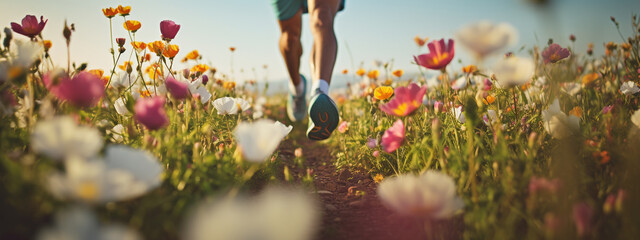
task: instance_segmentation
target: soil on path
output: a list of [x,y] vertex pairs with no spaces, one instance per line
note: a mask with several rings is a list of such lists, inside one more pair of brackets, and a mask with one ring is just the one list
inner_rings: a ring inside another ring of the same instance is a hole
[[424,229],[421,222],[411,218],[400,216],[392,212],[382,205],[376,194],[376,184],[366,172],[355,169],[341,169],[337,172],[333,161],[333,157],[330,148],[324,144],[308,140],[305,136],[300,136],[283,142],[280,146],[279,152],[284,159],[293,159],[295,149],[299,147],[303,149],[304,167],[300,168],[288,161],[287,165],[293,176],[305,176],[308,168],[312,170],[313,182],[322,203],[323,214],[322,225],[316,239],[323,240],[339,240],[344,239],[355,240],[359,239],[376,240],[404,239],[402,240],[424,239]]

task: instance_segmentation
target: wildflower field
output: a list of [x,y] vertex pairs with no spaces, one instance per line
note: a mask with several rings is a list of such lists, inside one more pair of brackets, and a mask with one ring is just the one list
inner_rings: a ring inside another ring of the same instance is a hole
[[[171,41],[180,37],[180,24],[168,19],[155,24],[137,21],[131,7],[121,6],[101,9],[109,28],[125,28],[127,36],[111,36],[110,69],[98,69],[72,59],[54,63],[49,54],[51,47],[68,48],[76,30],[73,23],[48,22],[47,17],[28,15],[9,24],[0,35],[0,233],[0,239],[240,239],[289,240],[322,239],[640,239],[640,164],[640,18],[631,17],[633,31],[621,31],[618,20],[611,16],[611,27],[619,30],[621,41],[589,45],[586,52],[574,52],[575,45],[562,46],[549,39],[548,44],[512,52],[503,49],[513,41],[516,30],[508,23],[475,22],[455,31],[455,36],[415,37],[419,52],[413,57],[417,75],[384,62],[375,67],[335,70],[355,80],[341,93],[332,95],[340,110],[340,124],[328,141],[315,142],[304,137],[305,123],[292,123],[285,117],[285,96],[267,96],[254,80],[241,83],[208,65],[198,50],[182,49]],[[458,70],[450,66],[458,51],[468,51],[477,61]],[[42,33],[43,28],[59,28],[67,42],[51,42]],[[157,29],[158,39],[136,39],[136,32],[142,28]],[[594,55],[593,48],[605,49],[604,56]],[[565,36],[573,43],[580,36]]]

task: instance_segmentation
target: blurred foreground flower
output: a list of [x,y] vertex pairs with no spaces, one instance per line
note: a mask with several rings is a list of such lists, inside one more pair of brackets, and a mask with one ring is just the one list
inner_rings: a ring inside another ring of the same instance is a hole
[[207,89],[202,81],[203,81],[203,77],[198,79],[190,83],[189,84],[189,90],[193,96],[199,96],[200,102],[204,104],[205,104],[211,99],[212,95]]
[[420,176],[416,176],[412,174],[406,174],[391,178],[385,178],[380,184],[378,188],[378,195],[384,204],[393,210],[401,214],[430,219],[442,219],[451,217],[459,210],[463,208],[464,204],[463,200],[456,196],[456,189],[454,181],[450,176],[440,172],[430,170]]
[[640,92],[640,89],[635,82],[631,81],[624,82],[626,83],[621,84],[620,91],[625,95],[630,96],[628,95],[633,95],[639,92]]
[[405,136],[405,128],[404,124],[401,119],[398,119],[390,128],[385,131],[382,137],[381,141],[381,145],[385,152],[389,153],[393,152],[399,148],[402,144],[404,140]]
[[583,236],[591,231],[591,224],[594,213],[593,209],[586,203],[582,202],[573,205],[573,217],[577,230],[578,236]]
[[631,115],[631,120],[634,125],[638,128],[640,128],[640,110],[636,110],[632,116]]
[[22,35],[26,36],[30,38],[35,38],[35,36],[39,35],[45,26],[48,20],[44,20],[42,15],[39,22],[35,16],[31,15],[26,15],[22,20],[21,25],[15,22],[11,22],[11,29],[15,32]]
[[554,137],[560,139],[570,136],[580,131],[580,120],[577,116],[571,115],[567,116],[564,112],[561,111],[558,99],[556,99],[549,107],[548,109],[542,111],[543,122],[545,130]]
[[311,198],[309,194],[303,192],[273,188],[268,188],[253,199],[236,198],[232,199],[222,199],[216,202],[203,204],[195,210],[185,224],[184,239],[189,240],[244,240],[251,239],[274,240],[308,240],[312,239],[320,220],[316,200]]
[[414,111],[420,106],[421,106],[422,100],[427,90],[426,86],[421,87],[414,83],[413,83],[406,87],[397,87],[395,90],[395,97],[386,104],[380,105],[381,110],[388,114],[402,117],[410,114]]
[[70,199],[93,203],[102,203],[132,199],[140,196],[160,185],[163,168],[159,161],[148,152],[131,148],[123,145],[111,145],[106,148],[104,159],[94,159],[90,160],[78,159],[73,159],[66,162],[66,173],[55,172],[51,175],[48,182],[49,188],[53,195],[61,199]]
[[70,78],[65,74],[61,72],[53,71],[44,76],[43,81],[50,92],[60,100],[66,101],[72,105],[80,107],[88,107],[95,106],[104,94],[104,84],[100,77],[98,77],[94,74],[84,71],[81,72]]
[[175,99],[180,100],[187,98],[189,96],[189,92],[188,83],[179,81],[177,80],[173,77],[169,75],[166,79],[165,84],[168,91]]
[[550,45],[542,52],[542,56],[544,60],[544,63],[555,63],[563,59],[568,57],[570,55],[570,51],[566,48],[562,48],[559,44],[554,43]]
[[55,160],[65,160],[71,158],[75,158],[88,159],[93,157],[99,152],[103,145],[102,137],[99,131],[93,128],[78,125],[71,117],[65,116],[61,116],[45,121],[39,121],[36,125],[31,137],[31,146],[36,152],[41,153]]
[[255,162],[259,163],[265,161],[270,156],[280,143],[280,142],[286,135],[281,126],[276,124],[274,121],[266,119],[261,119],[251,123],[241,122],[234,131],[235,137],[245,159],[251,162]]
[[455,51],[454,47],[454,43],[453,39],[449,39],[448,44],[445,44],[445,40],[443,39],[437,41],[435,40],[427,44],[430,51],[428,54],[423,54],[418,56],[414,56],[414,59],[417,64],[426,68],[437,70],[442,70],[450,63],[454,56]]
[[97,218],[93,212],[84,206],[75,206],[56,213],[55,218],[55,226],[46,228],[39,231],[36,239],[41,240],[60,240],[64,239],[71,240],[113,240],[117,239],[124,240],[135,240],[142,239],[140,235],[134,230],[119,224],[100,224]]
[[512,56],[512,57],[503,58],[495,65],[493,70],[499,86],[503,88],[508,88],[521,85],[527,82],[533,77],[535,68],[535,64],[531,59]]
[[465,26],[456,33],[457,40],[464,46],[472,51],[478,59],[483,59],[493,53],[503,48],[516,42],[518,37],[517,32],[514,27],[507,23],[500,23],[498,24],[487,21],[482,21]]
[[135,115],[134,114],[135,119],[143,125],[150,130],[156,130],[164,127],[169,124],[169,119],[164,109],[164,105],[165,101],[163,97],[157,96],[156,97],[146,98],[139,98],[134,107]]
[[160,28],[162,36],[161,37],[165,40],[169,41],[175,38],[176,35],[180,28],[180,25],[175,23],[174,21],[168,20],[164,20],[160,22]]
[[281,131],[281,133],[283,136],[287,136],[291,131],[293,128],[293,126],[288,126],[278,121],[275,121],[274,125],[278,126]]

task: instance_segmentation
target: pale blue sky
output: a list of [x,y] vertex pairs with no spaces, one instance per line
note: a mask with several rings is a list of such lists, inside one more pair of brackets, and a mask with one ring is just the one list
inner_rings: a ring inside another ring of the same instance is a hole
[[[610,41],[622,41],[608,17],[615,16],[621,24],[624,33],[630,33],[630,18],[633,10],[640,11],[640,0],[577,0],[551,1],[549,7],[540,7],[523,0],[496,0],[492,1],[462,0],[441,1],[421,0],[346,0],[346,9],[336,17],[336,32],[339,43],[339,54],[336,65],[335,74],[345,68],[353,70],[351,58],[356,69],[363,63],[365,68],[372,68],[372,60],[389,61],[394,59],[395,68],[402,68],[409,73],[418,70],[411,62],[418,49],[413,41],[414,35],[426,36],[432,39],[451,38],[456,30],[468,23],[480,20],[511,23],[519,32],[518,45],[509,48],[516,51],[521,46],[544,45],[549,37],[565,46],[569,44],[568,36],[572,33],[577,36],[576,49],[583,52],[588,42],[594,42],[597,54],[602,52],[602,43]],[[43,33],[45,38],[53,40],[52,57],[63,66],[66,59],[66,51],[61,31],[65,19],[77,25],[72,40],[72,58],[78,62],[89,62],[89,68],[101,68],[107,72],[111,67],[108,20],[102,15],[101,8],[120,4],[132,6],[131,16],[127,18],[142,21],[142,26],[137,35],[137,40],[151,41],[160,39],[159,22],[165,19],[173,20],[182,26],[173,43],[178,44],[181,50],[177,58],[181,58],[191,50],[198,49],[205,59],[221,71],[228,72],[230,68],[230,46],[237,47],[234,60],[238,81],[244,78],[253,78],[252,68],[256,68],[259,80],[264,78],[263,64],[268,65],[268,79],[273,80],[286,78],[287,74],[277,46],[279,31],[270,0],[185,0],[181,1],[153,0],[120,1],[106,0],[74,1],[70,0],[8,0],[0,10],[0,24],[7,27],[12,22],[18,22],[27,14],[44,15],[49,21]],[[302,72],[308,74],[308,53],[312,38],[308,28],[308,16],[303,18],[303,44],[304,50]],[[122,26],[123,19],[117,16],[114,20],[114,37],[127,36]],[[468,54],[461,48],[456,48],[456,59],[462,59],[464,63],[469,63]],[[456,63],[452,66],[458,69],[460,64]],[[240,73],[240,68],[245,70],[244,75]],[[127,39],[127,49],[131,48]]]

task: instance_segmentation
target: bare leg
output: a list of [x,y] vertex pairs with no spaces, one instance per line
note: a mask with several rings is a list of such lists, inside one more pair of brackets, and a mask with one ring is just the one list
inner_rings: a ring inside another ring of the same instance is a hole
[[292,83],[297,86],[300,82],[300,73],[299,75],[300,60],[302,53],[302,45],[300,40],[301,32],[301,20],[302,10],[299,10],[292,18],[285,20],[280,20],[279,23],[281,30],[281,35],[279,43],[280,50],[285,62]]
[[330,83],[337,54],[337,42],[334,31],[334,18],[336,15],[340,0],[308,0],[308,6],[310,18],[310,24],[313,37],[313,43],[310,62],[312,67],[312,75],[314,80],[322,79]]

